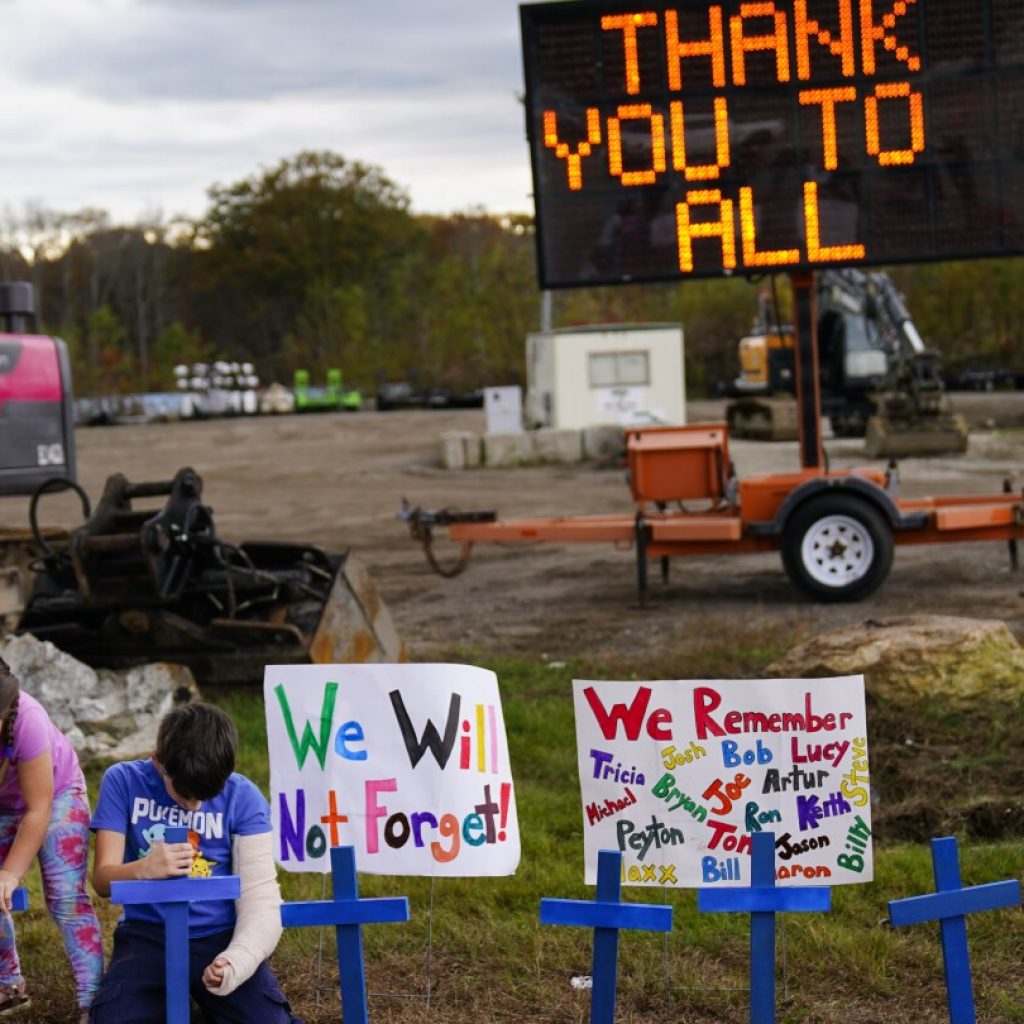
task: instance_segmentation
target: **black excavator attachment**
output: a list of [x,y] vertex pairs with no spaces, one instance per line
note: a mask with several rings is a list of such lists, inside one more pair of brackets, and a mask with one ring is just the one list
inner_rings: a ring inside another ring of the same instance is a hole
[[[332,555],[313,545],[269,542],[228,543],[216,535],[211,507],[202,503],[202,480],[194,470],[183,467],[171,481],[131,483],[120,473],[108,478],[101,499],[82,525],[72,530],[64,546],[48,542],[32,521],[43,557],[34,567],[37,578],[16,630],[47,641],[93,667],[122,668],[157,660],[187,664],[200,684],[261,682],[266,664],[402,661],[405,655],[390,618],[365,568],[350,554]],[[162,509],[137,509],[140,499],[165,497]]]

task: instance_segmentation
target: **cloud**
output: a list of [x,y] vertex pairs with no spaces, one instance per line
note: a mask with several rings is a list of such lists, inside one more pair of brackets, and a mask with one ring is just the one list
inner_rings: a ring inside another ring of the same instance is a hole
[[209,185],[237,180],[303,149],[328,149],[378,166],[412,195],[415,210],[442,212],[481,205],[502,211],[528,208],[529,176],[521,107],[514,98],[521,87],[517,5],[511,0],[377,0],[373,5],[349,0],[54,0],[17,0],[8,25],[18,39],[0,66],[0,90],[18,100],[5,111],[5,160],[0,166],[0,192],[8,201],[30,196],[62,209],[102,205],[119,218],[152,206],[201,214]]
[[147,99],[263,99],[284,93],[333,90],[340,94],[394,93],[437,88],[444,82],[476,83],[519,74],[514,7],[501,19],[482,4],[453,3],[443,18],[413,0],[383,0],[374,4],[316,0],[294,3],[223,0],[171,6],[159,0],[125,5],[115,24],[99,16],[99,5],[75,18],[75,31],[56,34],[24,56],[12,55],[31,79],[67,84],[85,93],[124,103]]

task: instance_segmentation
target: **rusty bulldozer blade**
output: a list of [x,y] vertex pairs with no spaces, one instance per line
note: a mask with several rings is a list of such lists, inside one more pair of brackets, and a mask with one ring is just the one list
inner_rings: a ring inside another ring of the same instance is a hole
[[[351,554],[329,554],[314,545],[270,542],[226,543],[215,532],[211,508],[201,503],[202,480],[193,469],[183,468],[169,481],[133,484],[120,474],[109,477],[98,505],[83,524],[71,531],[66,547],[51,546],[39,565],[32,593],[17,625],[17,632],[30,633],[94,667],[121,668],[158,660],[187,664],[201,685],[261,681],[266,664],[401,661],[406,656],[390,616],[364,566]],[[139,510],[136,501],[157,496],[166,499],[161,509]]]

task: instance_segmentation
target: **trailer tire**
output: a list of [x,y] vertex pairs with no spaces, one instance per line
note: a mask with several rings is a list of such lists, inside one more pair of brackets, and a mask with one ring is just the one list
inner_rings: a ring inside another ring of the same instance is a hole
[[893,555],[893,540],[891,530],[879,512],[869,503],[854,495],[835,493],[814,498],[794,511],[784,529],[782,549],[783,564],[792,582],[813,600],[828,603],[858,601],[870,595],[885,581],[891,567]]

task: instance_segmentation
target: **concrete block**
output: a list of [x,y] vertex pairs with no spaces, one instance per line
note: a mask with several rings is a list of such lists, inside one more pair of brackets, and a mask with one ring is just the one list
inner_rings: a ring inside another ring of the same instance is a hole
[[465,469],[464,447],[462,437],[463,432],[450,431],[442,433],[440,439],[440,453],[442,465],[447,469]]
[[544,428],[529,433],[533,459],[538,462],[557,463],[573,463],[581,461],[583,453],[582,436],[579,430]]
[[479,466],[481,462],[480,439],[476,433],[468,431],[448,431],[441,434],[441,460],[446,469],[461,469]]
[[625,451],[625,429],[620,426],[608,424],[587,427],[583,429],[582,436],[583,458],[599,461],[607,461],[623,455]]
[[529,435],[522,433],[517,434],[490,434],[485,436],[483,440],[484,458],[485,464],[489,467],[498,467],[519,465],[530,461],[532,457]]
[[482,439],[480,435],[474,432],[466,431],[463,440],[465,462],[466,468],[473,468],[480,467],[483,463],[483,450]]

